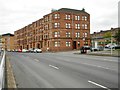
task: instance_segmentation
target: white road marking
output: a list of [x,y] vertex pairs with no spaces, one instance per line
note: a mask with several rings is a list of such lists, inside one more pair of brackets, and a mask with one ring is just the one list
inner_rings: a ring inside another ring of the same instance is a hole
[[60,69],[57,67],[52,65],[48,65],[51,67],[56,69]]
[[37,59],[33,59],[38,62],[40,61]]
[[91,66],[101,68],[109,70],[113,70],[111,69],[106,67],[94,65],[86,63],[80,63],[82,64]]
[[119,62],[115,60],[103,59],[105,61],[117,62]]
[[[101,61],[105,61],[114,62],[119,62],[117,60],[105,59],[107,58],[101,59],[101,57],[96,57],[98,58],[93,57],[95,58],[91,57],[87,58],[89,57],[81,57],[83,58],[95,60]],[[100,58],[100,59],[99,60],[99,58]]]
[[112,90],[110,89],[109,88],[104,86],[92,81],[88,80],[88,82],[95,85],[108,90]]

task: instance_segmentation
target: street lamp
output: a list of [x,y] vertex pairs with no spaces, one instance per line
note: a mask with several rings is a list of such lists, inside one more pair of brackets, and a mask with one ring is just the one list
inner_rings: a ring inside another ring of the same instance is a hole
[[112,51],[112,42],[113,44],[112,39],[112,27],[111,30],[111,56],[113,52]]

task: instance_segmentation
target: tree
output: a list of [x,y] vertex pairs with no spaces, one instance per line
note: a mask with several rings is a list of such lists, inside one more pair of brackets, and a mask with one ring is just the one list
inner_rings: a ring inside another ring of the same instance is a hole
[[120,43],[120,28],[119,28],[117,33],[115,34],[115,38],[119,45]]
[[106,32],[103,37],[104,37],[105,41],[105,44],[107,44],[111,42],[111,36],[112,36],[111,32]]
[[107,39],[111,38],[111,32],[107,32],[104,34],[104,38],[109,38]]

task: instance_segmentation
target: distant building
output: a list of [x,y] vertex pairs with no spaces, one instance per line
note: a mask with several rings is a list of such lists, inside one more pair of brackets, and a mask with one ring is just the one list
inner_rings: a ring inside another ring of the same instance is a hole
[[112,37],[112,43],[116,43],[117,45],[117,42],[114,37],[116,33],[117,33],[119,28],[112,28],[109,30],[103,30],[105,31],[101,30],[100,32],[95,32],[92,34],[91,35],[91,45],[94,47],[100,46],[104,46],[108,44],[109,43],[111,43],[111,37],[107,38],[105,38],[105,35],[108,33],[110,33]]
[[80,10],[71,9],[67,8],[62,8],[58,10],[52,10],[52,12],[44,16],[40,19],[27,26],[24,27],[14,32],[15,36],[15,48],[18,49],[25,49],[36,48],[40,48],[44,51],[48,50],[51,51],[60,51],[69,50],[78,49],[83,46],[86,45],[90,45],[90,14],[89,14],[84,10],[86,9]]
[[15,50],[14,49],[14,35],[9,33],[5,34],[3,34],[1,39],[2,43],[2,49],[9,51]]

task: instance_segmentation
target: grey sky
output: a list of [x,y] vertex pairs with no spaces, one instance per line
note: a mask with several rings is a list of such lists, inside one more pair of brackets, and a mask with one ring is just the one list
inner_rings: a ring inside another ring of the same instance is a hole
[[120,27],[120,2],[119,0],[118,9],[118,27]]
[[80,10],[83,8],[85,8],[86,12],[90,13],[91,17],[91,33],[96,32],[94,31],[106,30],[111,28],[111,27],[115,28],[118,27],[118,3],[120,0],[0,0],[0,34],[9,33],[15,33],[13,32],[37,20],[41,18],[45,15],[49,13],[50,13],[52,8],[56,9],[65,8],[79,9]]

